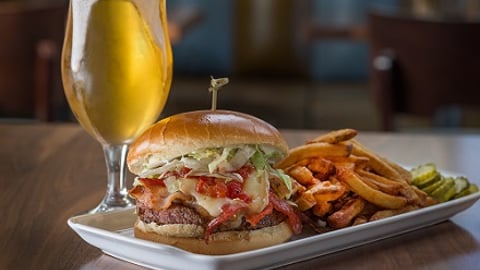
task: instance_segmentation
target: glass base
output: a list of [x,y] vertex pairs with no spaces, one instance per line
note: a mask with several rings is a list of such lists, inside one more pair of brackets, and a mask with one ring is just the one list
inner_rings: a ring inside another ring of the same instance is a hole
[[123,209],[136,206],[135,205],[135,201],[127,196],[116,197],[112,197],[106,196],[99,205],[93,209],[89,211],[90,214],[107,212],[115,210]]

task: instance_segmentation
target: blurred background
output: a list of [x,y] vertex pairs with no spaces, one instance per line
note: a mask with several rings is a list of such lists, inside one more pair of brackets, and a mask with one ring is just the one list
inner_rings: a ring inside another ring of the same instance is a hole
[[[467,132],[480,133],[480,0],[255,0],[167,0],[170,33],[174,58],[174,76],[170,96],[162,117],[184,111],[210,108],[210,95],[208,91],[210,77],[230,77],[230,83],[219,92],[218,108],[243,111],[264,119],[279,128],[298,129],[334,129],[346,127],[372,131]],[[17,122],[75,122],[63,94],[60,76],[60,55],[68,0],[0,0],[0,121]]]

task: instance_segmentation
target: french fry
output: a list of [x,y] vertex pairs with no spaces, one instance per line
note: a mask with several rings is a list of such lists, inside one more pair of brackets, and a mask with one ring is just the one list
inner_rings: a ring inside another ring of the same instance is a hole
[[355,170],[355,164],[350,162],[336,162],[335,165],[336,168],[336,172],[338,172],[338,168],[346,169],[351,170]]
[[333,207],[331,203],[326,201],[322,201],[318,202],[313,206],[312,211],[313,214],[319,217],[323,217],[330,213]]
[[400,175],[404,180],[406,182],[409,184],[411,183],[412,179],[412,175],[410,171],[404,168],[398,164],[389,160],[385,158],[382,159],[400,174]]
[[313,207],[313,212],[315,215],[322,216],[327,212],[330,211],[331,206],[332,205],[328,202],[336,200],[343,196],[348,190],[347,187],[337,180],[335,180],[334,183],[327,181],[320,182],[315,184],[311,186],[298,197],[295,201],[299,210],[304,211],[309,209]]
[[300,196],[295,200],[298,210],[303,211],[305,211],[313,207],[317,204],[317,202],[312,193],[310,190],[308,190],[300,194]]
[[437,203],[437,202],[434,198],[430,196],[426,193],[417,187],[415,186],[411,186],[411,189],[416,193],[420,200],[419,205],[420,207],[424,207],[433,205]]
[[292,165],[292,167],[295,166],[306,166],[310,163],[310,159],[306,158],[301,160],[300,160],[296,162],[296,163]]
[[380,184],[380,186],[374,181],[373,180],[366,177],[361,177],[363,182],[367,185],[374,189],[376,189],[383,192],[388,193],[392,195],[396,195],[398,194],[393,194],[386,191],[384,190],[387,189]]
[[414,186],[410,185],[412,178],[411,173],[400,165],[377,154],[354,139],[358,131],[351,129],[342,129],[321,135],[301,146],[291,149],[287,157],[276,164],[276,168],[282,169],[294,179],[297,187],[292,198],[300,211],[308,211],[322,221],[326,221],[329,229],[336,229],[380,219],[410,211],[436,203],[432,197]]
[[373,204],[387,209],[397,209],[402,207],[406,205],[407,201],[404,197],[396,196],[391,195],[378,190],[371,187],[364,183],[361,179],[353,170],[342,168],[338,168],[337,176],[339,180],[345,182],[352,191],[356,193],[361,197]]
[[402,182],[406,182],[405,181],[398,172],[393,168],[379,156],[355,140],[350,141],[354,146],[351,152],[355,155],[362,156],[369,158],[369,166],[378,174],[390,179]]
[[317,202],[325,201],[329,202],[330,201],[336,200],[343,196],[347,190],[348,190],[346,186],[339,182],[335,184],[329,181],[323,181],[318,183],[311,187],[310,186],[309,192],[311,192]]
[[363,181],[372,181],[377,184],[378,188],[382,191],[392,195],[401,195],[407,199],[408,203],[412,203],[417,205],[421,205],[421,199],[412,188],[410,185],[404,182],[400,182],[388,179],[379,175],[369,172],[362,170],[355,171],[361,176]]
[[335,173],[335,167],[332,161],[326,159],[320,158],[316,158],[318,159],[312,159],[310,163],[307,166],[308,169],[314,173],[316,178],[320,180],[326,180]]
[[285,169],[296,163],[301,160],[306,159],[316,158],[323,157],[345,157],[349,156],[352,152],[352,145],[347,143],[343,144],[315,143],[299,146],[290,150],[287,157],[277,163],[275,167],[281,169]]
[[321,142],[335,144],[339,142],[346,141],[353,138],[357,135],[357,131],[353,129],[339,129],[341,130],[337,130],[326,133],[306,142],[308,144]]
[[407,206],[398,209],[394,209],[382,210],[378,211],[371,216],[369,220],[369,221],[373,221],[382,219],[396,215],[408,212],[419,208],[417,206],[409,205],[405,205]]
[[367,217],[363,215],[359,215],[361,216],[357,216],[354,220],[352,224],[352,226],[354,226],[367,223],[369,221],[368,217]]
[[405,187],[401,189],[400,190],[400,195],[401,195],[406,198],[408,203],[410,204],[417,205],[421,205],[423,204],[422,200],[418,195],[411,187],[409,184],[405,184]]
[[344,204],[341,209],[331,214],[327,219],[328,224],[329,226],[337,229],[342,228],[349,226],[357,215],[359,215],[365,206],[365,201],[361,198],[352,198]]
[[294,178],[300,183],[305,186],[310,186],[320,182],[319,180],[314,177],[311,171],[307,168],[303,166],[295,166],[287,171],[290,176]]
[[386,193],[393,195],[398,195],[401,189],[405,188],[405,185],[404,185],[400,182],[392,180],[386,178],[371,172],[368,172],[364,170],[356,170],[356,173],[361,177],[364,182],[368,182],[373,183],[376,187],[377,185],[378,189]]
[[328,160],[334,163],[350,163],[354,164],[356,168],[360,168],[361,169],[368,165],[369,159],[368,157],[357,156],[352,154],[347,157],[329,157]]

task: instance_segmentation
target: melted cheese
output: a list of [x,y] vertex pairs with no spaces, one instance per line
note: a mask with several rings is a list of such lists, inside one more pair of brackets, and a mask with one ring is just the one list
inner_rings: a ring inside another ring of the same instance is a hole
[[269,200],[268,194],[269,188],[269,182],[266,177],[268,175],[261,175],[260,177],[256,177],[256,172],[250,174],[245,181],[243,190],[251,199],[252,197],[252,201],[249,205],[248,214],[257,214],[261,212],[268,204]]
[[[238,199],[222,198],[213,198],[197,192],[196,187],[198,181],[195,179],[186,178],[184,179],[178,179],[179,182],[178,189],[185,194],[189,194],[195,198],[197,204],[206,210],[212,217],[218,217],[222,212],[223,205],[228,204],[240,204],[245,205],[244,201]],[[260,213],[268,204],[268,197],[269,183],[263,177],[257,178],[254,173],[245,180],[244,187],[244,191],[252,200],[252,202],[248,204],[248,208],[247,213],[252,214]]]
[[196,199],[196,203],[207,211],[211,216],[215,217],[219,216],[222,212],[222,206],[228,203],[236,203],[235,201],[228,198],[214,198],[201,194],[196,191],[196,186],[198,181],[195,179],[186,178],[184,179],[178,179],[179,183],[179,190],[184,193],[191,195]]

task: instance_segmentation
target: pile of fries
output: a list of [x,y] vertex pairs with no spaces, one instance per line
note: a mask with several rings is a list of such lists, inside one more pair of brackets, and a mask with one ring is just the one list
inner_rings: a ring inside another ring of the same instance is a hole
[[371,151],[353,138],[357,135],[357,130],[349,129],[343,129],[334,131],[318,137],[301,146],[291,149],[287,157],[278,163],[276,167],[282,169],[295,180],[295,192],[292,199],[297,205],[299,210],[315,224],[321,224],[325,228],[336,229],[367,222],[403,213],[436,203],[434,199],[413,185],[411,173],[399,165],[384,158]]

